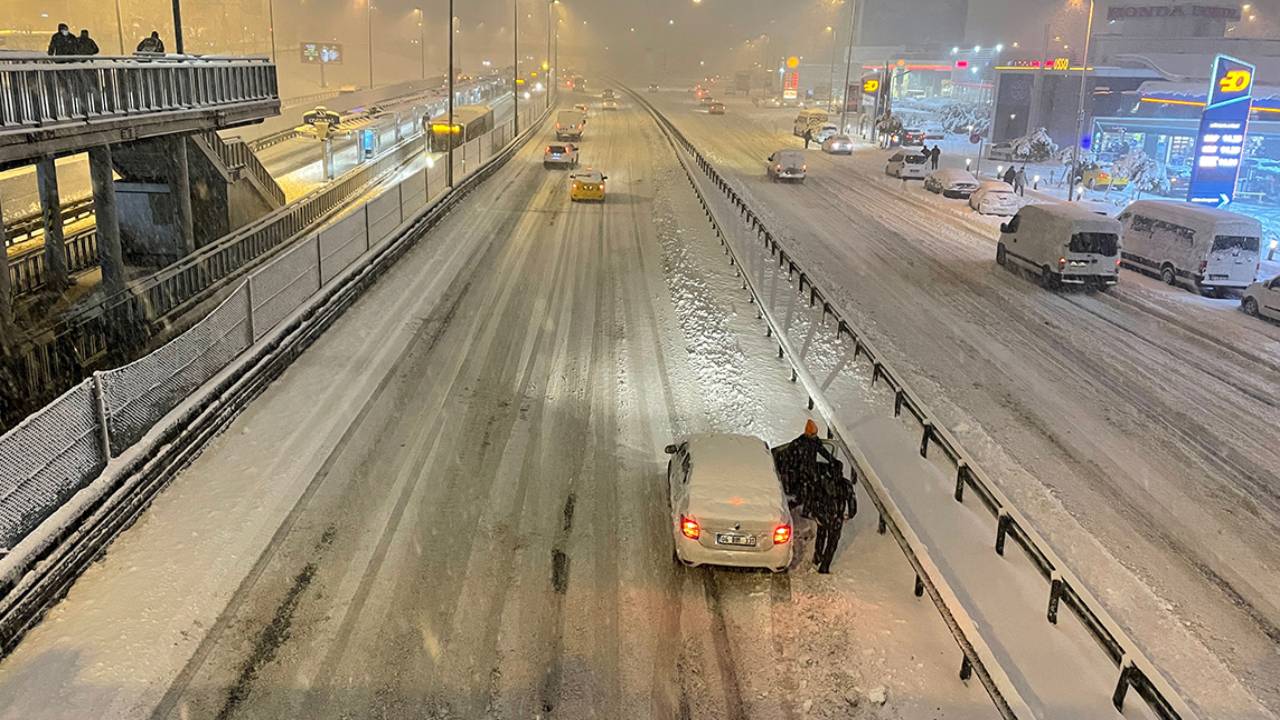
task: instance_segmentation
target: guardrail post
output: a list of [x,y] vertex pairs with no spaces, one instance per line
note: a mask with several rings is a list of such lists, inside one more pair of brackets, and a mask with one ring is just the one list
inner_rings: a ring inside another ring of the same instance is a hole
[[924,585],[922,580],[919,574],[916,574],[915,578],[914,589],[914,593],[915,597],[922,597],[924,592]]
[[879,378],[882,371],[881,364],[878,360],[873,363],[873,370],[870,382],[870,386],[874,386],[876,382]]
[[894,417],[900,417],[904,395],[904,391],[900,388],[895,390],[894,409]]
[[887,525],[883,514],[879,514],[878,518],[877,533],[882,535],[887,532]]
[[966,681],[971,678],[972,670],[972,665],[967,655],[962,656],[962,661],[959,676],[962,681]]
[[1058,610],[1060,601],[1064,585],[1059,573],[1055,570],[1051,580],[1051,588],[1047,613],[1047,618],[1050,623],[1057,625]]
[[1121,668],[1116,687],[1113,693],[1112,702],[1117,711],[1121,711],[1128,690],[1132,681],[1132,677],[1136,672],[1136,668],[1130,659],[1122,658],[1121,663]]
[[995,546],[995,550],[998,555],[1003,556],[1004,552],[1005,541],[1011,522],[1011,517],[1006,510],[1001,509],[998,517],[997,536]]
[[934,433],[933,424],[931,420],[926,419],[922,423],[922,433],[919,453],[922,458],[927,458],[927,453],[929,445]]
[[256,337],[256,333],[254,319],[254,301],[252,277],[246,279],[244,284],[247,304],[246,322],[246,326],[248,341],[248,345],[252,345],[255,341]]
[[955,500],[959,502],[963,501],[964,490],[969,472],[969,467],[965,461],[961,461],[957,464],[956,481],[954,495]]

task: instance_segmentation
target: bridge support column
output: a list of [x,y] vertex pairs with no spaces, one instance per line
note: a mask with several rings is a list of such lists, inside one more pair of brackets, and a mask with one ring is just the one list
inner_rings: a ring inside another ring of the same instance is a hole
[[109,295],[125,290],[125,274],[118,214],[113,179],[112,153],[109,144],[88,149],[88,154],[96,220],[98,250],[102,274],[102,284],[104,292]]
[[177,224],[179,232],[179,249],[181,256],[185,257],[195,252],[195,244],[190,184],[187,140],[185,136],[178,136],[174,141],[174,170],[170,179],[170,191],[174,198],[177,215]]
[[42,215],[44,234],[44,255],[47,281],[46,286],[50,291],[59,292],[70,284],[68,269],[66,259],[64,230],[55,163],[53,157],[43,157],[36,165],[37,182]]
[[[7,351],[13,344],[14,337],[13,314],[12,309],[13,297],[8,263],[6,254],[6,263],[0,275],[0,358],[7,357]],[[0,247],[7,248],[7,233],[2,221],[0,221]],[[2,217],[2,208],[0,208],[0,217]],[[0,363],[0,372],[4,364]]]

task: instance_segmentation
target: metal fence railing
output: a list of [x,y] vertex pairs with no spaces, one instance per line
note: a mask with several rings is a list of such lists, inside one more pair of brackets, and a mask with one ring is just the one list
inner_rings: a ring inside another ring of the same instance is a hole
[[[326,287],[451,192],[443,164],[434,164],[414,171],[347,214],[310,233],[239,281],[226,298],[197,324],[150,353],[119,368],[98,372],[0,437],[0,557],[100,472],[106,463],[139,441],[157,422],[253,344],[271,332]],[[505,139],[501,147],[510,147],[513,135],[510,121],[478,141],[466,178],[483,169],[480,157],[494,158],[489,140]],[[42,350],[55,358],[78,351],[74,348],[51,345]],[[538,115],[532,108],[523,113],[521,128],[535,121]]]
[[280,207],[286,203],[285,194],[276,181],[247,144],[238,138],[223,140],[216,132],[210,131],[203,134],[203,138],[227,167],[232,169],[241,168],[253,176],[259,186],[275,200]]
[[[32,214],[5,223],[5,242],[8,247],[31,239],[44,232],[43,215],[39,212]],[[93,198],[89,196],[61,202],[62,218],[64,225],[80,220],[93,214]]]
[[256,101],[275,101],[278,95],[275,66],[265,58],[167,57],[102,57],[16,55],[0,58],[0,134],[66,123],[171,111],[219,107]]
[[[46,268],[45,248],[35,247],[8,257],[11,286],[11,291],[14,297],[21,297],[37,292],[45,286],[48,280]],[[68,273],[80,272],[98,264],[97,237],[96,227],[89,227],[68,235],[64,238],[63,249]]]
[[[887,386],[895,418],[908,414],[920,428],[919,455],[927,459],[931,447],[940,450],[953,471],[955,502],[963,502],[966,490],[972,490],[996,521],[992,548],[1003,556],[1008,538],[1019,544],[1045,581],[1044,621],[1056,626],[1061,606],[1071,610],[1116,669],[1116,681],[1109,701],[1120,712],[1129,689],[1136,691],[1154,715],[1163,720],[1192,720],[1196,716],[1142,651],[980,467],[935,414],[874,347],[870,340],[843,317],[831,298],[795,260],[769,224],[703,154],[670,121],[640,94],[630,93],[656,120],[673,143],[691,158],[690,182],[695,169],[724,196],[724,202],[739,216],[758,246],[738,249],[740,253],[760,255],[755,261],[738,255],[728,243],[725,247],[742,269],[743,280],[764,317],[769,318],[773,300],[747,268],[794,280],[796,290],[821,317],[821,326],[834,328],[836,336],[853,350],[835,366],[822,385],[806,383],[811,405],[819,401],[829,416],[834,412],[822,395],[840,368],[864,358],[872,387]],[[917,574],[916,595],[927,590],[965,654],[961,667],[962,678],[977,671],[1003,718],[1034,717],[990,653],[974,651],[985,646],[979,630],[961,617],[966,615],[929,558],[929,548],[911,539],[914,534],[902,521],[900,512],[872,470],[868,490],[880,513],[881,531],[891,529]],[[803,348],[794,353],[782,330],[770,319],[770,331],[778,337],[780,355],[785,354],[794,367],[801,368],[819,322],[811,323]],[[696,183],[694,187],[710,217],[711,209]],[[855,457],[846,443],[846,454]]]

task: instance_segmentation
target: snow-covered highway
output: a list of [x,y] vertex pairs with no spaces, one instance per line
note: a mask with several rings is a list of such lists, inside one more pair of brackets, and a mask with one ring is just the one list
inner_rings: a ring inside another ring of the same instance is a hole
[[662,447],[680,433],[708,430],[747,432],[776,443],[797,435],[806,418],[804,393],[790,382],[667,145],[646,115],[624,104],[618,113],[593,113],[581,159],[610,176],[605,204],[570,204],[564,173],[541,168],[543,140],[536,138],[444,220],[206,450],[0,665],[0,718],[330,718],[364,717],[621,718],[990,718],[992,704],[979,684],[958,680],[959,651],[931,603],[912,597],[912,571],[870,511],[847,526],[831,577],[816,575],[808,563],[813,526],[800,524],[796,562],[788,575],[682,569],[671,562]]

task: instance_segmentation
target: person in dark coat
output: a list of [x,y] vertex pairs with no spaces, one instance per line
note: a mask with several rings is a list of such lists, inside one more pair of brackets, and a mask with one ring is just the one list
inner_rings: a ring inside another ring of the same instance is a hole
[[815,491],[819,475],[819,468],[825,466],[818,462],[819,456],[826,460],[826,466],[838,466],[839,462],[818,436],[817,424],[812,420],[808,420],[803,434],[792,441],[773,450],[776,466],[783,484],[784,492],[794,500],[793,504],[801,506],[801,515],[811,515],[815,499]]
[[853,486],[853,479],[844,479],[839,464],[828,465],[816,488],[813,513],[817,524],[814,560],[820,574],[828,574],[842,533],[844,520],[853,518],[857,511],[856,498]]
[[152,31],[149,37],[143,39],[136,48],[136,52],[141,53],[164,53],[165,49],[164,45],[159,35],[158,31]]
[[75,54],[87,56],[96,55],[99,53],[99,48],[96,42],[91,38],[87,29],[82,29],[79,36],[75,40]]
[[811,128],[806,128],[803,134],[803,138],[805,143],[805,149],[809,149],[810,144],[812,140],[813,133]]
[[57,31],[51,38],[48,48],[47,54],[51,56],[70,55],[76,54],[77,39],[71,33],[67,24],[59,23]]
[[1012,186],[1014,182],[1016,175],[1016,169],[1012,165],[1003,173],[1002,180]]
[[939,145],[935,145],[930,152],[931,166],[933,170],[938,169],[941,151]]

